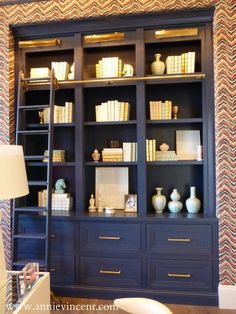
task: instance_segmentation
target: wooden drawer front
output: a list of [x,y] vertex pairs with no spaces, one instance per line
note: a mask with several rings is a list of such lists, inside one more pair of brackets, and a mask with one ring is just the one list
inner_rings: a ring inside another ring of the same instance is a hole
[[94,255],[99,254],[105,256],[117,256],[124,255],[137,256],[140,249],[140,226],[137,224],[111,223],[81,223],[80,234],[80,250],[83,252],[90,253]]
[[74,223],[69,221],[65,222],[58,221],[54,221],[52,224],[51,233],[51,248],[53,253],[56,252],[57,254],[64,253],[74,252],[75,248],[74,250],[75,244],[74,245],[75,237],[75,227]]
[[105,258],[81,257],[80,272],[81,284],[112,287],[139,287],[141,284],[141,265],[139,260],[137,259]]
[[149,224],[147,227],[147,252],[153,254],[159,253],[164,254],[204,255],[212,256],[212,229],[210,225],[170,225]]
[[147,260],[147,280],[149,288],[165,288],[177,290],[212,290],[212,263],[209,261],[192,261],[170,260]]
[[67,284],[71,283],[71,284],[75,282],[75,273],[76,275],[75,266],[75,259],[74,255],[70,255],[72,256],[51,256],[50,279],[51,277],[52,284]]

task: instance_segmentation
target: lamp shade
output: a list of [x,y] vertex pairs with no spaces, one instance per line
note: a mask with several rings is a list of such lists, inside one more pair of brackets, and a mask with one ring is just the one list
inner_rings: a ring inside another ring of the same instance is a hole
[[23,196],[29,193],[27,178],[24,159],[23,150],[22,146],[18,145],[0,145],[0,200],[16,198],[17,197]]

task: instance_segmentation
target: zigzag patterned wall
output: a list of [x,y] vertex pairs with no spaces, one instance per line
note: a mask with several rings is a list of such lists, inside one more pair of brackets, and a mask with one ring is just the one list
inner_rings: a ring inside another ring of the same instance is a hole
[[[200,1],[196,0],[168,0],[164,1],[158,0],[83,0],[79,1],[73,0],[53,0],[38,2],[0,7],[0,47],[1,51],[0,58],[0,142],[6,143],[12,140],[14,128],[13,103],[14,83],[13,70],[13,39],[9,29],[9,24],[38,22],[100,16],[162,11],[216,6],[214,26],[214,43],[215,81],[215,104],[216,126],[216,158],[217,208],[220,224],[219,230],[220,268],[220,278],[221,284],[236,284],[236,208],[235,204],[236,186],[235,170],[236,166],[236,106],[235,101],[236,79],[236,63],[232,61],[235,55],[236,39],[236,3],[232,0],[204,0]],[[9,203],[5,202],[0,204],[3,211],[3,228],[8,260],[10,265],[10,224]]]

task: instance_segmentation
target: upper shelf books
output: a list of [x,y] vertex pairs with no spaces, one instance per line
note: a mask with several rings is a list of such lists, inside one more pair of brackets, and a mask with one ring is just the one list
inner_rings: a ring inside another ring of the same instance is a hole
[[168,56],[166,60],[166,74],[177,74],[194,73],[195,71],[195,52],[186,52],[188,53],[183,53],[180,55]]
[[123,76],[122,75],[122,60],[117,57],[108,57],[106,58],[102,58],[96,65],[96,78],[117,77]]

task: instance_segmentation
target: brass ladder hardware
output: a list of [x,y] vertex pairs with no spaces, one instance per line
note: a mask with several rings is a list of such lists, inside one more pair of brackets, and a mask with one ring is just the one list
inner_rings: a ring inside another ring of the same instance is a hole
[[191,242],[191,239],[189,238],[168,238],[168,242]]

